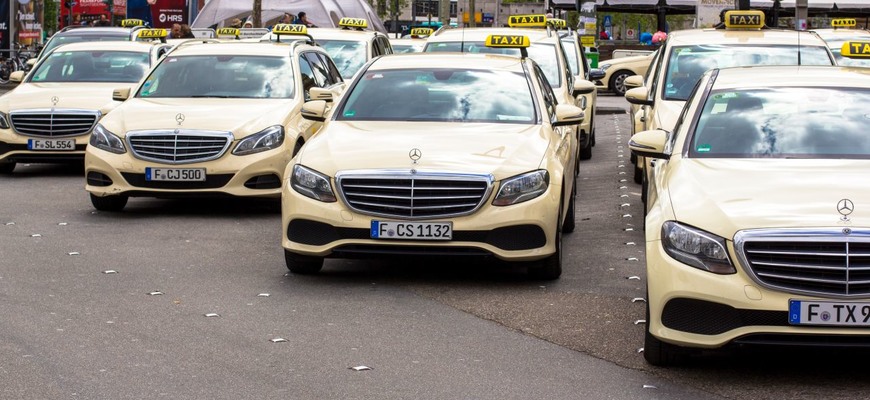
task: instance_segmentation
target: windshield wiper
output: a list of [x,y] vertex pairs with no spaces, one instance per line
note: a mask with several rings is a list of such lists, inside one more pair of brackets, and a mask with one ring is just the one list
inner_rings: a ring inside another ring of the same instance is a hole
[[196,98],[231,98],[235,96],[223,95],[191,95],[187,97]]

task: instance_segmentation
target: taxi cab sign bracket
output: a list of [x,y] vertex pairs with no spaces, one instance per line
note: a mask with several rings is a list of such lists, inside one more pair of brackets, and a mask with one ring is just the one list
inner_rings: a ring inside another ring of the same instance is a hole
[[411,36],[420,37],[426,37],[430,36],[433,32],[433,28],[412,28],[409,33]]
[[305,36],[309,38],[311,43],[314,43],[314,39],[307,31],[307,26],[302,24],[276,24],[272,30],[272,34],[276,36],[279,43],[281,35],[301,36]]
[[542,14],[530,14],[528,15],[515,15],[509,16],[508,21],[509,27],[545,27],[547,23],[546,15]]
[[357,18],[345,17],[340,19],[338,25],[344,29],[354,28],[358,30],[363,30],[368,27],[368,23],[366,19],[362,18]]
[[495,48],[519,48],[523,58],[527,58],[528,56],[526,48],[530,46],[530,41],[528,37],[523,35],[488,35],[485,41],[485,46]]
[[239,38],[240,30],[237,28],[220,28],[216,30],[216,34],[218,37],[222,37],[231,36],[237,39]]
[[757,10],[748,10],[732,11],[734,10],[726,12],[725,17],[725,25],[726,29],[760,29],[764,27],[765,14],[761,11]]
[[144,21],[140,19],[125,19],[121,21],[121,26],[124,27],[144,26]]
[[166,36],[168,35],[168,31],[165,29],[142,29],[137,33],[138,38],[145,39],[160,39],[165,44]]
[[870,58],[870,41],[848,41],[843,44],[841,48],[841,56],[848,58],[865,59]]
[[831,26],[834,28],[853,28],[857,26],[857,21],[853,18],[840,18],[836,19],[831,19]]

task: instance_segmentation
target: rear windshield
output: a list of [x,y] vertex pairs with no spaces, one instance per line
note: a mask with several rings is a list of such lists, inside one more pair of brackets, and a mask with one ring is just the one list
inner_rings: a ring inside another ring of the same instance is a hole
[[114,51],[65,51],[61,49],[52,53],[39,65],[30,78],[30,82],[117,82],[132,83],[139,82],[149,68],[149,54],[144,52]]
[[785,88],[758,90],[733,90],[713,91],[705,104],[691,139],[690,156],[710,158],[870,158],[870,111],[866,106],[870,100],[870,90],[846,88],[789,87]]
[[80,42],[105,41],[130,41],[131,34],[128,32],[89,32],[86,34],[59,34],[52,37],[41,51],[42,54],[46,54],[54,48],[64,44]]
[[[557,46],[550,44],[537,43],[527,48],[528,56],[538,64],[546,76],[548,81],[553,88],[559,88],[562,84]],[[516,48],[499,48],[487,47],[484,42],[475,42],[467,41],[465,42],[436,42],[428,43],[424,49],[425,52],[455,52],[478,53],[499,54],[520,56],[520,50]]]

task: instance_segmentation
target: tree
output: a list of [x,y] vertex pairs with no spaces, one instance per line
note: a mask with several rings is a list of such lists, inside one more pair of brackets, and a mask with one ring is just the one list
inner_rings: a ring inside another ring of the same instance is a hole
[[252,9],[253,19],[252,23],[254,27],[262,27],[262,0],[253,0],[253,4]]
[[43,29],[49,36],[58,30],[58,3],[53,0],[43,0],[43,6],[42,8],[44,13],[43,22]]

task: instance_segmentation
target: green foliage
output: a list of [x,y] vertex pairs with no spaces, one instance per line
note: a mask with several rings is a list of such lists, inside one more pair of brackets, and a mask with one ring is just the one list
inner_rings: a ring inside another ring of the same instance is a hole
[[566,14],[565,18],[567,22],[567,26],[573,28],[578,27],[579,23],[580,14],[576,11],[568,11]]
[[43,8],[44,12],[43,25],[43,29],[49,36],[58,30],[58,4],[53,0],[43,0]]
[[394,14],[400,15],[404,9],[410,5],[410,0],[367,0],[372,7],[381,19],[391,19]]

